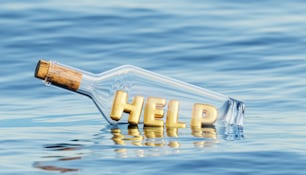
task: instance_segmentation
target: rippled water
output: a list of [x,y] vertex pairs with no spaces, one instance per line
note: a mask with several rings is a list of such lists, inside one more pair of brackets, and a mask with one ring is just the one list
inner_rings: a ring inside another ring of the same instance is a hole
[[[297,0],[282,2],[274,0],[253,2],[237,1],[233,2],[223,1],[111,1],[107,2],[93,1],[25,1],[1,1],[0,12],[0,54],[1,58],[0,71],[0,98],[0,174],[52,174],[56,173],[77,174],[154,174],[205,174],[304,174],[306,159],[305,145],[306,82],[306,2]],[[36,63],[39,58],[50,59],[95,73],[101,72],[125,64],[131,64],[237,98],[246,103],[246,113],[243,139],[231,141],[225,137],[221,128],[205,128],[201,131],[194,131],[189,128],[179,130],[176,137],[167,130],[159,130],[141,127],[135,128],[124,125],[117,127],[109,126],[89,99],[51,87],[46,87],[33,76]]]

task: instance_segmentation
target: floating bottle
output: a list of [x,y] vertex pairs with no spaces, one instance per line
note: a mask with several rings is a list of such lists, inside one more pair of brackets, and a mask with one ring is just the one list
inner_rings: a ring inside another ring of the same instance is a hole
[[242,127],[244,115],[244,103],[224,95],[199,87],[130,65],[121,66],[98,74],[94,74],[58,63],[50,61],[39,60],[35,72],[35,77],[43,80],[47,83],[53,85],[84,95],[92,99],[92,100],[108,123],[112,124],[124,123],[128,123],[132,125],[143,124],[146,126],[161,126],[183,128],[189,125],[191,127],[200,127],[204,125],[213,125],[217,123],[234,126]]

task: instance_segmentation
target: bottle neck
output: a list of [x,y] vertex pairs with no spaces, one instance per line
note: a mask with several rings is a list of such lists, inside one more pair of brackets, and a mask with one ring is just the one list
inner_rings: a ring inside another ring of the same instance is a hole
[[76,91],[76,92],[81,94],[84,95],[91,97],[93,96],[94,89],[95,85],[94,85],[96,78],[96,77],[91,74],[87,72],[82,71],[82,77],[79,88]]
[[49,61],[40,60],[37,65],[35,73],[35,77],[42,79],[46,81],[46,83],[54,85],[62,88],[82,94],[90,97],[93,91],[93,86],[95,78],[93,75],[87,72],[73,68],[72,67]]

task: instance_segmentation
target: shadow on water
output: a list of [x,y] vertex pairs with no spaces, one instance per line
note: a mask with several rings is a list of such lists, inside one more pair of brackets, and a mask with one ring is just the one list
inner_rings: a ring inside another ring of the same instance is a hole
[[43,147],[49,151],[56,151],[58,155],[54,156],[44,156],[41,158],[48,159],[56,159],[53,161],[37,161],[33,163],[33,167],[46,171],[55,171],[63,173],[70,172],[74,172],[79,171],[79,168],[73,168],[65,167],[61,165],[56,165],[60,162],[71,161],[78,160],[82,159],[82,155],[78,156],[71,156],[66,157],[62,155],[62,152],[66,152],[71,151],[82,149],[82,145],[81,144],[61,143],[56,143],[58,144],[54,144],[46,145]]
[[50,165],[45,165],[41,162],[35,162],[33,166],[36,168],[38,168],[42,170],[49,171],[57,171],[62,173],[71,172],[76,172],[80,170],[77,168],[69,168],[61,167]]
[[[33,162],[33,167],[39,169],[46,171],[51,171],[63,173],[70,172],[76,172],[81,170],[80,166],[75,166],[75,164],[79,164],[84,158],[89,159],[92,152],[96,156],[107,158],[117,159],[139,157],[152,157],[168,155],[176,155],[197,149],[207,149],[212,148],[218,143],[218,139],[226,139],[227,136],[220,134],[227,130],[221,127],[217,128],[214,126],[203,126],[199,128],[194,127],[188,128],[175,128],[153,127],[146,127],[140,128],[135,125],[131,125],[121,124],[123,125],[111,126],[101,131],[88,140],[73,139],[66,143],[56,143],[43,145],[45,155],[41,156],[42,160]],[[241,135],[235,139],[242,139],[244,135]],[[105,142],[105,138],[109,140],[109,142]]]

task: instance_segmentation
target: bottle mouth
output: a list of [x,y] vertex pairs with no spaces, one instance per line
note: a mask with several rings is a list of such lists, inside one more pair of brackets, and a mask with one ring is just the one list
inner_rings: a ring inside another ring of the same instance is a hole
[[79,89],[82,78],[82,73],[66,66],[55,63],[50,61],[40,60],[39,60],[36,67],[34,76],[37,78],[44,80],[48,83],[64,88],[69,90],[76,91]]
[[49,69],[51,62],[43,60],[39,60],[36,66],[35,72],[34,75],[35,77],[43,80],[47,77],[49,70]]

